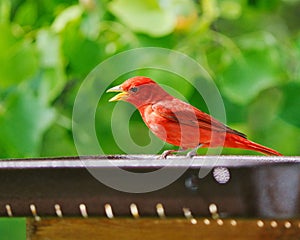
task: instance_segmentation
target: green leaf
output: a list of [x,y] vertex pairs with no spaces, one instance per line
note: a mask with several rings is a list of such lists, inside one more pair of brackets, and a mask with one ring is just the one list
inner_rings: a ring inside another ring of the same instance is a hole
[[138,0],[114,0],[109,4],[109,8],[111,12],[115,15],[122,21],[130,28],[134,31],[144,33],[156,37],[160,37],[169,34],[174,30],[176,23],[176,15],[166,9],[161,7],[157,1],[147,0],[142,1]]
[[[100,43],[88,39],[84,39],[77,34],[72,35],[72,33],[69,35],[66,31],[66,37],[63,44],[63,49],[65,57],[68,59],[69,69],[74,75],[78,74],[80,76],[85,76],[102,60],[104,53],[103,55],[104,50]],[[76,49],[76,51],[73,50]]]
[[62,59],[60,55],[60,40],[58,35],[50,31],[50,30],[43,29],[38,32],[37,37],[36,43],[40,54],[40,66],[43,67],[56,67],[62,63]]
[[98,38],[100,30],[100,20],[99,11],[92,11],[94,12],[90,12],[86,15],[84,15],[83,19],[82,19],[80,28],[82,33],[88,38],[92,40],[96,40]]
[[226,112],[226,116],[228,124],[236,124],[245,122],[247,118],[247,108],[243,107],[241,107],[241,105],[235,103],[229,100],[228,98],[224,97],[223,99]]
[[253,1],[249,1],[249,5],[250,5],[256,8],[261,10],[272,11],[277,10],[275,9],[279,7],[281,1],[279,0],[267,0],[269,1],[261,0],[251,0]]
[[262,92],[251,104],[250,104],[248,112],[249,112],[248,121],[249,125],[253,131],[264,131],[264,129],[267,129],[274,119],[278,116],[278,112],[281,104],[282,102],[282,93],[276,88],[272,88]]
[[10,0],[1,0],[0,5],[0,24],[7,23],[10,21],[11,5],[12,5]]
[[[41,155],[46,157],[53,156],[73,156],[77,154],[77,153],[72,136],[69,130],[56,124],[54,124],[45,134],[45,136],[42,144],[42,148]],[[48,147],[51,146],[51,148]]]
[[32,157],[39,156],[40,147],[43,134],[50,125],[54,119],[54,111],[43,103],[40,99],[36,97],[30,89],[20,87],[8,96],[3,104],[4,111],[0,115],[0,126],[1,130],[0,141],[1,145],[6,151],[6,155],[3,156],[3,153],[0,153],[0,157]]
[[0,220],[0,226],[1,240],[26,240],[26,218],[15,218],[17,217],[11,218],[1,217]]
[[21,82],[33,76],[37,68],[38,64],[36,50],[32,43],[25,39],[18,39],[13,35],[11,30],[8,26],[4,25],[0,25],[0,33],[1,31],[0,40],[0,88],[4,88]]
[[74,5],[65,9],[57,16],[52,25],[52,29],[56,32],[60,32],[65,29],[68,23],[78,20],[81,16],[83,12],[83,8],[79,5]]
[[38,97],[40,98],[42,102],[47,103],[49,103],[59,95],[63,89],[65,85],[66,81],[66,77],[64,72],[62,68],[56,67],[58,68],[51,68],[41,69],[36,76],[31,80],[30,84]]
[[48,102],[57,97],[58,95],[64,87],[66,80],[63,63],[63,58],[61,52],[61,44],[60,39],[58,35],[52,31],[48,29],[43,29],[38,32],[37,37],[36,43],[40,58],[40,70],[33,82],[33,83],[37,89],[38,94],[47,102]]
[[296,156],[300,154],[299,141],[300,143],[300,131],[299,127],[296,127],[284,121],[277,117],[271,124],[269,124],[268,128],[263,131],[259,131],[255,132],[254,137],[250,139],[277,150],[285,155],[289,155]]
[[197,6],[194,1],[190,0],[167,0],[165,1],[160,1],[159,3],[162,8],[168,11],[173,14],[175,14],[178,16],[182,16],[187,17],[189,16],[196,11]]
[[300,116],[299,112],[300,96],[300,83],[292,82],[290,83],[285,85],[281,88],[284,98],[284,99],[280,113],[280,117],[287,122],[298,127],[300,127]]
[[291,64],[291,67],[296,71],[293,73],[295,76],[295,80],[298,82],[300,82],[300,60],[299,62],[300,56],[300,31],[295,42],[295,46],[291,49],[294,54],[295,54],[295,58]]
[[32,26],[36,22],[38,15],[38,7],[36,2],[32,1],[25,1],[18,9],[14,18],[14,21],[22,26],[27,26],[25,25]]
[[240,2],[236,0],[223,0],[221,1],[220,2],[220,6],[221,16],[228,19],[237,19],[241,16],[242,12],[242,7]]
[[243,59],[235,59],[224,71],[220,77],[221,81],[220,81],[223,91],[229,99],[237,103],[246,104],[253,100],[262,90],[275,86],[282,81],[285,72],[279,50],[273,38],[269,38],[269,35],[254,34],[253,36],[248,35],[242,39],[240,39],[240,44],[243,51]]

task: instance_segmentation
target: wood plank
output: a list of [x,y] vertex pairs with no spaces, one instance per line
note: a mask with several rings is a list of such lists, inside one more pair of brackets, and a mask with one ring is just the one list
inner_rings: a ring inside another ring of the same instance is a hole
[[264,220],[242,219],[235,220],[229,219],[217,220],[202,218],[192,218],[188,219],[182,218],[168,218],[164,219],[154,218],[140,218],[136,219],[130,218],[116,218],[112,219],[102,218],[44,218],[40,221],[36,221],[31,218],[27,220],[28,232],[28,240],[64,240],[69,239],[86,240],[99,239],[103,240],[108,239],[128,239],[132,240],[137,239],[141,239],[145,240],[150,239],[176,239],[206,239],[210,240],[239,239],[287,239],[291,240],[300,238],[300,221],[296,220]]

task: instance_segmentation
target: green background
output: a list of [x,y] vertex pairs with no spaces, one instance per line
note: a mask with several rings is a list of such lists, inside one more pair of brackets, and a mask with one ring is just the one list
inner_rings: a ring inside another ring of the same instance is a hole
[[[250,139],[273,148],[287,155],[300,155],[300,116],[299,112],[300,92],[300,28],[300,0],[163,0],[158,1],[142,0],[122,0],[104,1],[88,0],[74,1],[45,0],[41,1],[0,0],[0,158],[14,158],[77,155],[72,136],[72,109],[78,89],[88,73],[102,61],[120,52],[139,47],[157,46],[180,51],[195,59],[209,72],[222,94],[227,114],[228,125],[247,134]],[[106,94],[99,103],[104,110],[96,113],[96,126],[97,134],[106,136],[106,141],[101,144],[107,154],[122,153],[112,137],[110,115],[115,105],[107,102],[111,94]],[[131,117],[130,130],[133,138],[138,144],[145,145],[149,142],[149,135],[137,112]],[[194,88],[178,81],[175,86],[178,91],[185,89],[182,93],[190,103],[204,110],[205,106],[199,98]],[[256,154],[239,150],[226,149],[223,154]],[[150,73],[158,76],[156,80],[160,83],[162,76],[158,73]],[[164,149],[173,148],[169,144]]]
[[[0,8],[0,158],[8,158],[50,156],[65,156],[77,154],[72,137],[72,111],[75,97],[82,82],[91,70],[104,60],[120,52],[139,47],[157,46],[183,52],[198,61],[210,74],[221,92],[225,105],[228,125],[247,134],[250,139],[276,149],[286,155],[298,155],[300,151],[300,116],[299,112],[300,88],[300,62],[299,1],[227,0],[205,0],[201,1],[179,0],[144,1],[134,0],[94,1],[95,0],[67,1],[50,0],[36,1],[1,0]],[[101,143],[106,154],[123,153],[112,137],[110,115],[115,105],[106,101],[112,94],[107,94],[98,102],[104,111],[96,111],[96,129],[99,136],[106,135],[106,141]],[[138,113],[133,113],[130,130],[132,137],[137,144],[147,145],[150,139]],[[177,81],[173,87],[182,93],[189,102],[199,108],[206,110],[195,89],[183,82]],[[168,82],[162,73],[146,72],[139,73],[155,76],[158,82]],[[239,150],[225,149],[223,154],[255,154]],[[167,144],[164,148],[173,148]]]

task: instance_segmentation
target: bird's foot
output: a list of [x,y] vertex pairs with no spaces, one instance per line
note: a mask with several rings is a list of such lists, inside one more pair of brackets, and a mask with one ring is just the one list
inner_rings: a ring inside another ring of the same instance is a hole
[[167,157],[168,156],[174,153],[178,153],[186,151],[186,150],[181,148],[177,150],[165,150],[161,155],[159,158],[160,159],[166,159]]
[[197,150],[196,150],[192,149],[194,150],[188,152],[186,155],[187,158],[192,158],[197,155]]
[[171,154],[175,153],[176,152],[178,151],[176,150],[165,150],[159,157],[159,159],[166,159],[168,155],[169,156]]
[[192,157],[197,156],[197,150],[203,145],[201,144],[199,145],[187,153],[186,157],[189,158],[194,158]]

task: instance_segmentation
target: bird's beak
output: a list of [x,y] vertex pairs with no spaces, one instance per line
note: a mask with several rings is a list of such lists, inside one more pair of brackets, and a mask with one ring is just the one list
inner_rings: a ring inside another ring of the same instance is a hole
[[125,100],[128,95],[129,94],[125,91],[123,91],[120,85],[113,87],[107,90],[106,92],[120,92],[120,93],[110,99],[109,98],[109,102],[117,101],[121,100]]

